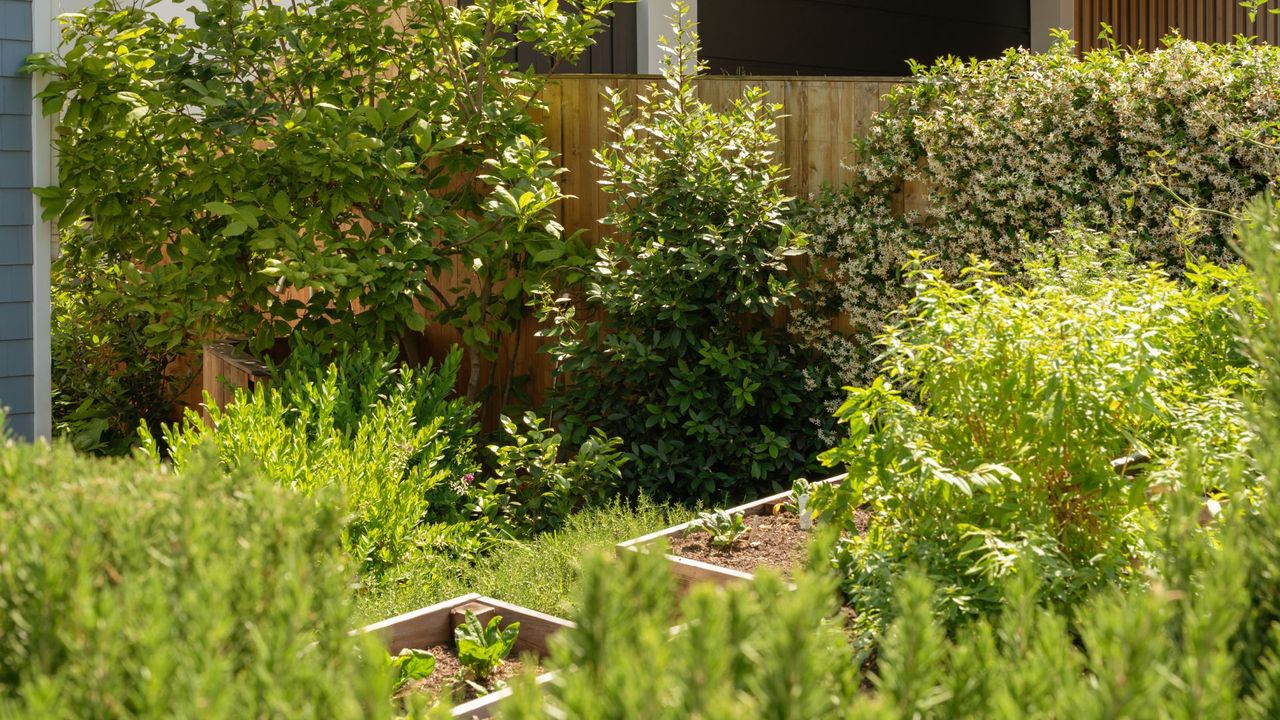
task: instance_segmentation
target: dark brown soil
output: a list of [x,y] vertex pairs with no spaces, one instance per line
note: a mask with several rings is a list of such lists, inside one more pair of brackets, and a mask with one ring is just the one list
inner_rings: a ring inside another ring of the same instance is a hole
[[[789,575],[791,570],[805,561],[807,544],[813,532],[800,529],[798,515],[785,511],[776,515],[769,514],[745,516],[744,521],[751,531],[729,548],[716,547],[711,542],[711,536],[705,532],[695,528],[670,536],[670,552],[675,555],[752,574],[759,566],[778,569]],[[859,509],[855,519],[855,525],[859,533],[865,532],[869,515]]]
[[[436,665],[433,673],[426,678],[408,683],[396,693],[397,697],[421,693],[436,698],[451,697],[454,703],[465,702],[476,698],[500,688],[503,682],[520,674],[525,666],[520,659],[513,657],[508,658],[483,685],[487,692],[483,693],[464,680],[463,668],[452,645],[445,644],[426,648],[436,659]],[[544,671],[540,665],[534,669],[540,674]]]

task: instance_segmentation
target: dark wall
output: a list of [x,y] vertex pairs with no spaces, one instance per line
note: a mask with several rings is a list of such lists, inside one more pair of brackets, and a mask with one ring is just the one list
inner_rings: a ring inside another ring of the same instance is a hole
[[[607,28],[596,36],[594,45],[573,65],[562,65],[556,69],[556,73],[632,74],[637,71],[636,22],[636,8],[634,4],[613,4],[613,15]],[[526,43],[518,47],[516,59],[526,68],[530,63],[543,72],[550,69],[550,62],[546,57],[536,54]]]
[[985,58],[995,57],[1008,47],[1029,45],[1030,12],[1028,0],[698,0],[699,29],[703,46],[702,59],[714,73],[772,75],[907,75],[907,59],[915,59],[927,64],[944,55]]
[[[563,64],[555,68],[555,73],[634,74],[637,70],[637,53],[636,40],[637,26],[635,5],[630,2],[612,5],[613,16],[607,21],[607,27],[595,37],[595,44],[573,65]],[[514,58],[523,68],[531,66],[544,73],[552,68],[550,59],[535,52],[529,44],[523,43],[517,47]],[[473,0],[458,0],[463,7]]]

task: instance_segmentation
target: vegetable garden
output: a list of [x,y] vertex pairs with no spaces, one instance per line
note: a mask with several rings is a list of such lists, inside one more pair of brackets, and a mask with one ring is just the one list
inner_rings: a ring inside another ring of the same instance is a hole
[[[104,0],[66,20],[63,53],[29,60],[50,82],[39,97],[59,122],[60,186],[39,191],[63,238],[55,273],[55,443],[0,447],[0,717],[1013,718],[1277,718],[1280,703],[1280,205],[1270,192],[1280,175],[1280,51],[1261,44],[1205,45],[1170,37],[1161,50],[1011,51],[995,61],[940,61],[891,91],[849,160],[850,181],[807,198],[788,197],[777,147],[781,108],[759,87],[720,107],[699,96],[696,34],[681,5],[664,73],[643,92],[600,98],[610,138],[593,152],[607,204],[596,239],[561,225],[564,169],[543,134],[538,99],[551,75],[510,61],[519,42],[569,62],[588,49],[609,13],[609,1],[310,0],[299,4],[206,0],[189,26],[141,7]],[[261,381],[177,412],[198,348],[216,339],[261,359]],[[536,323],[553,382],[538,395],[493,368],[523,324]],[[455,346],[432,346],[428,323],[456,332]],[[927,188],[928,203],[903,205],[905,187]]]

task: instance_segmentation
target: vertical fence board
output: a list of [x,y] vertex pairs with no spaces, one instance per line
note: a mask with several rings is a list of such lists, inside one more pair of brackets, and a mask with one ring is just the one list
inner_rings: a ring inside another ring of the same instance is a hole
[[1114,40],[1122,46],[1158,49],[1163,36],[1176,28],[1187,39],[1207,42],[1230,43],[1236,35],[1253,36],[1264,42],[1276,44],[1280,41],[1280,19],[1263,11],[1254,21],[1250,21],[1246,10],[1240,7],[1237,0],[1076,0],[1076,36],[1083,52],[1101,47],[1097,39],[1101,23],[1110,24],[1115,32]]

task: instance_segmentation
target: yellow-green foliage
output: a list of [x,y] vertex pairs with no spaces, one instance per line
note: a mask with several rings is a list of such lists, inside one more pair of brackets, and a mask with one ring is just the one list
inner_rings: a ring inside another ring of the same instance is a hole
[[[1069,606],[1100,585],[1133,580],[1133,566],[1147,552],[1142,533],[1163,505],[1156,497],[1180,484],[1178,445],[1190,439],[1204,450],[1200,469],[1221,472],[1240,459],[1249,435],[1244,418],[1244,397],[1253,386],[1253,370],[1244,355],[1236,320],[1257,315],[1246,270],[1191,264],[1182,283],[1155,269],[1105,265],[1085,247],[1059,257],[1058,268],[1033,267],[1036,283],[1029,288],[998,283],[989,264],[970,267],[956,284],[916,262],[910,271],[917,295],[882,339],[884,375],[868,387],[852,389],[839,415],[851,434],[823,460],[849,468],[849,479],[836,489],[823,487],[814,505],[832,521],[852,529],[852,508],[865,507],[872,515],[869,531],[845,542],[838,557],[848,576],[846,589],[864,624],[875,624],[889,608],[896,583],[911,564],[926,566],[946,597],[944,609],[956,621],[999,607],[1002,579],[1029,561],[1040,567],[1046,597]],[[1112,459],[1139,453],[1153,457],[1156,471],[1128,478],[1112,468]],[[1216,474],[1198,492],[1230,492],[1249,484]]]
[[62,718],[388,718],[389,678],[364,640],[350,637],[350,569],[339,551],[340,505],[311,500],[244,472],[225,473],[207,455],[193,455],[180,475],[138,461],[103,461],[78,456],[69,447],[11,446],[0,448],[0,716],[46,720]]
[[268,385],[237,392],[233,403],[224,410],[210,407],[211,428],[192,410],[180,426],[166,427],[164,435],[175,467],[182,473],[202,442],[211,441],[224,468],[256,466],[264,476],[282,485],[307,494],[329,489],[340,490],[351,515],[345,542],[366,571],[379,572],[424,549],[438,546],[465,554],[492,540],[483,526],[466,524],[459,493],[466,475],[475,471],[473,405],[451,398],[462,353],[453,352],[439,369],[402,370],[390,358],[367,351],[346,354],[330,365],[298,356]]

